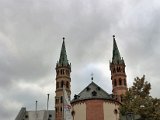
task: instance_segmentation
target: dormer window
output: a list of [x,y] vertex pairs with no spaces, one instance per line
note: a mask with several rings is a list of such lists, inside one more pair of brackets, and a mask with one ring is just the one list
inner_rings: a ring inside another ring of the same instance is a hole
[[97,92],[95,91],[93,91],[92,94],[92,96],[97,96]]
[[85,89],[88,91],[91,89],[88,87]]
[[101,88],[99,87],[97,87],[97,90],[101,90]]

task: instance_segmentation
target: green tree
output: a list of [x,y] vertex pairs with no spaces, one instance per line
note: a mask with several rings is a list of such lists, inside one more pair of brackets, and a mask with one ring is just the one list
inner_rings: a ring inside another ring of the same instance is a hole
[[131,113],[139,115],[146,120],[160,120],[160,99],[156,98],[152,98],[154,97],[150,96],[151,84],[146,81],[145,80],[145,76],[141,77],[143,78],[136,77],[134,81],[133,86],[131,86],[123,97],[123,102],[120,108],[120,111],[122,115],[123,115],[128,112],[133,112]]

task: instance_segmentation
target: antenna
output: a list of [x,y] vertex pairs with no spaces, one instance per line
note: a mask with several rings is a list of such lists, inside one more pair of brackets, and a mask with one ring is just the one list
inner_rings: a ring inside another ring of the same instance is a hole
[[36,108],[35,106],[36,113],[35,111],[36,115],[35,113],[36,117],[36,120],[37,120],[38,115],[37,112],[37,107],[38,101],[36,99]]
[[48,113],[49,101],[49,94],[47,94],[47,120],[48,118]]

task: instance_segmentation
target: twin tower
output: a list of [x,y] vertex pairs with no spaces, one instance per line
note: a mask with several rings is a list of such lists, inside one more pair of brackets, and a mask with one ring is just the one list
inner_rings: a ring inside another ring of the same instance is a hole
[[[56,92],[55,101],[55,116],[56,120],[61,120],[63,115],[63,85],[65,85],[65,87],[69,97],[70,97],[71,93],[71,84],[70,86],[71,80],[70,74],[71,72],[71,65],[68,61],[67,56],[65,45],[65,38],[63,38],[63,41],[60,56],[59,60],[56,65],[56,89],[55,94]],[[110,63],[111,78],[112,82],[112,86],[113,88],[112,93],[114,97],[117,101],[122,102],[122,96],[127,90],[127,83],[125,70],[125,66],[126,66],[124,61],[120,54],[115,38],[115,36],[113,36],[113,51],[112,60]]]

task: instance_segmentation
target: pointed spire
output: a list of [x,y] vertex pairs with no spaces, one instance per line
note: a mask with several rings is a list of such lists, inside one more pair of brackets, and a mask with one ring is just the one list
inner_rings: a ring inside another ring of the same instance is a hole
[[113,35],[113,50],[112,63],[117,63],[115,64],[120,63],[121,63],[122,60],[120,54],[119,50],[117,46],[116,40],[115,39],[115,35]]
[[60,57],[58,63],[63,66],[64,65],[68,65],[69,63],[68,62],[66,50],[65,45],[65,38],[63,36],[63,41],[61,50]]

